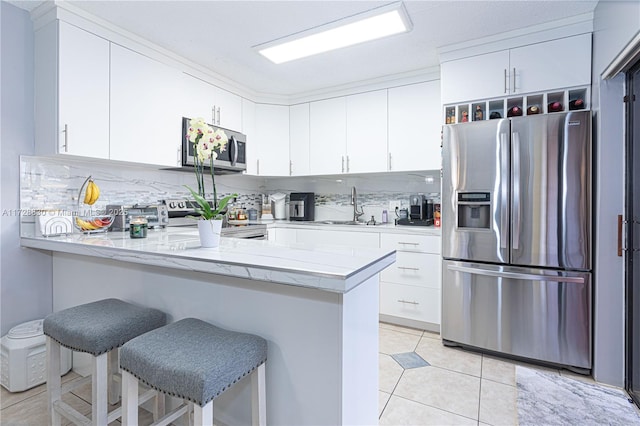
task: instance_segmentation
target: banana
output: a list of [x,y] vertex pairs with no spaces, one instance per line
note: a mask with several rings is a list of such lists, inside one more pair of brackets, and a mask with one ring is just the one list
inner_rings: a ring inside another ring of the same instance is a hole
[[89,204],[92,205],[97,201],[100,195],[100,190],[97,184],[94,183],[96,182],[91,181],[92,191],[92,196],[91,200]]
[[100,195],[100,190],[97,184],[93,180],[89,180],[87,184],[86,190],[85,192],[84,203],[89,205],[93,205],[98,199]]
[[93,196],[92,191],[93,193],[93,187],[92,185],[93,181],[91,180],[90,179],[85,190],[84,203],[87,204],[91,204],[91,200]]

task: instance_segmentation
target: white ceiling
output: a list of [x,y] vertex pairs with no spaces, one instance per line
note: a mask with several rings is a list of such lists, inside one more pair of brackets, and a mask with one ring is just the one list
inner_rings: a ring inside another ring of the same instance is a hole
[[[593,11],[598,1],[577,0],[573,1],[517,1],[513,0],[475,1],[404,1],[413,26],[411,32],[279,65],[272,64],[251,47],[282,37],[390,3],[386,1],[183,1],[101,1],[69,0],[73,5],[181,55],[257,92],[276,95],[293,96],[361,81],[430,68],[439,64],[437,48],[444,46],[560,19]],[[14,1],[16,5],[33,7],[34,3]]]

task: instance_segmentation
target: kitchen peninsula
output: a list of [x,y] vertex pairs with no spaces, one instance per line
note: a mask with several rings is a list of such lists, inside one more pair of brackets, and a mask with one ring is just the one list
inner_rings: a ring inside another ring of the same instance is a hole
[[[167,311],[171,322],[186,317],[196,317],[228,329],[260,335],[268,340],[267,383],[267,423],[275,425],[309,425],[376,424],[378,413],[378,338],[379,272],[395,261],[395,250],[357,249],[223,238],[219,248],[201,249],[196,231],[172,228],[165,230],[149,230],[148,238],[133,240],[125,233],[115,232],[93,235],[74,234],[56,237],[36,237],[23,229],[21,246],[53,252],[53,311],[108,297],[114,297]],[[250,424],[250,386],[246,379],[216,400],[215,417],[224,424]]]

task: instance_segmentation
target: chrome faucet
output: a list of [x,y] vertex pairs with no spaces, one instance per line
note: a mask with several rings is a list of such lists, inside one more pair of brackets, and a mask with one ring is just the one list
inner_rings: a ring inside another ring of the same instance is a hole
[[359,212],[358,210],[357,201],[357,195],[355,186],[353,186],[351,192],[351,200],[350,204],[353,205],[353,220],[354,222],[358,221],[359,217],[365,214],[364,213],[361,207]]

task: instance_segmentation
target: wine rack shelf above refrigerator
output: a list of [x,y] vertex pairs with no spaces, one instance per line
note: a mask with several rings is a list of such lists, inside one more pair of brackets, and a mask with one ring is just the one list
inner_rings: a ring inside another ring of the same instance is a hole
[[586,86],[577,87],[550,91],[469,102],[445,105],[443,121],[446,124],[451,124],[527,115],[552,113],[570,110],[581,110],[590,108],[590,88]]

